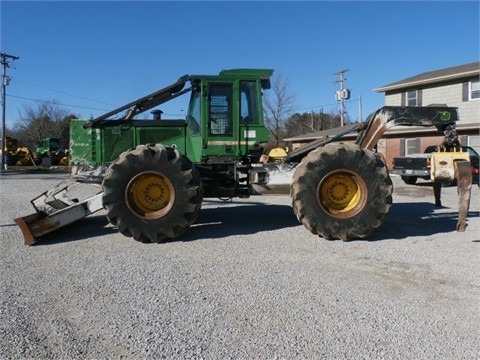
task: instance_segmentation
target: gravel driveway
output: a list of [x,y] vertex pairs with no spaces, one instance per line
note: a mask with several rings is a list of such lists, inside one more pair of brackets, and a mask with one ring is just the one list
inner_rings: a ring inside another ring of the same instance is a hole
[[215,199],[205,201],[196,224],[179,240],[163,244],[142,244],[122,236],[107,222],[103,211],[50,235],[36,246],[24,247],[22,235],[12,219],[34,212],[28,201],[64,178],[66,174],[31,174],[5,173],[0,176],[1,213],[0,218],[0,359],[365,359],[480,359],[480,189],[472,187],[472,200],[466,233],[455,233],[457,199],[455,187],[443,189],[443,209],[434,208],[431,184],[405,185],[395,176],[394,204],[383,227],[367,241],[327,241],[310,234],[295,219],[288,196],[269,196],[223,202]]

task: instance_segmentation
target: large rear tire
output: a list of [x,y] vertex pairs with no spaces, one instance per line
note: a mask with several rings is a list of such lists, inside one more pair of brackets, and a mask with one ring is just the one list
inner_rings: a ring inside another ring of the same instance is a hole
[[345,241],[353,239],[368,237],[374,230],[382,225],[392,203],[393,186],[386,167],[382,160],[371,151],[366,149],[361,149],[358,145],[346,143],[331,143],[308,154],[298,166],[294,175],[291,187],[292,204],[294,212],[301,223],[312,233],[329,240],[339,239]]
[[200,210],[202,201],[202,192],[200,176],[188,158],[180,154],[178,150],[158,145],[138,145],[135,149],[122,153],[116,161],[107,169],[103,182],[103,202],[110,223],[118,227],[119,232],[140,242],[159,242],[180,236],[196,219]]

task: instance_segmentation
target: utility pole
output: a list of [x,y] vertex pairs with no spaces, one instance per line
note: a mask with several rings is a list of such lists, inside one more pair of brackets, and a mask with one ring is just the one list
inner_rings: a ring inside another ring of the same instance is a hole
[[323,131],[324,129],[324,113],[323,106],[320,110],[320,131]]
[[359,120],[357,121],[361,122],[363,121],[362,116],[362,98],[360,94],[359,99]]
[[6,118],[5,120],[6,114],[6,88],[9,84],[11,78],[6,75],[6,69],[10,67],[10,61],[14,61],[20,58],[3,52],[0,52],[0,62],[3,68],[2,77],[2,150],[1,165],[4,170],[6,167],[5,155],[6,133]]
[[348,100],[350,97],[350,92],[349,90],[344,88],[344,83],[346,79],[344,76],[345,72],[349,71],[348,69],[344,69],[339,71],[335,74],[340,76],[340,78],[337,82],[336,80],[335,83],[340,83],[340,90],[336,92],[335,97],[337,101],[340,101],[341,110],[340,111],[341,127],[345,126],[344,125],[344,115],[345,111],[344,106],[344,100]]

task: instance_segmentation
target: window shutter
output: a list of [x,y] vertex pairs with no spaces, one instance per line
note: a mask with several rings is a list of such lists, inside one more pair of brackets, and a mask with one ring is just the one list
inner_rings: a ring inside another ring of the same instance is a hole
[[406,94],[407,93],[403,92],[401,94],[401,104],[399,105],[404,106],[405,106],[406,102]]
[[420,153],[420,138],[415,138],[415,153]]
[[405,156],[405,139],[403,138],[401,139],[400,140],[400,156]]
[[422,89],[418,89],[420,90],[417,90],[417,106],[422,106],[422,96],[423,92]]
[[469,83],[467,82],[462,84],[462,102],[464,102],[468,101],[469,97],[469,93],[468,95],[469,89]]

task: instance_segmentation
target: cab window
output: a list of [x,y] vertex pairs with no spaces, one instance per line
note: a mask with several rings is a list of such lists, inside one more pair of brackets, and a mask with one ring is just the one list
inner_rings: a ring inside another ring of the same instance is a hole
[[200,134],[200,120],[201,122],[200,104],[201,96],[200,91],[196,90],[192,93],[192,98],[190,104],[191,104],[187,115],[187,125],[193,135],[197,135]]
[[209,95],[209,131],[210,135],[228,136],[232,136],[233,132],[233,115],[232,107],[233,87],[231,83],[214,83],[210,84]]
[[241,123],[246,124],[259,124],[258,113],[258,106],[257,87],[255,81],[240,81],[240,109]]

